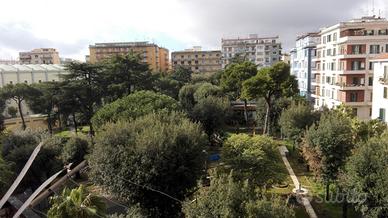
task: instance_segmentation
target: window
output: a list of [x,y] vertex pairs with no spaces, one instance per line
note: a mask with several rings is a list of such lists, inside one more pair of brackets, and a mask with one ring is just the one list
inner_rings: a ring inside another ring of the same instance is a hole
[[380,45],[370,45],[370,54],[379,54],[380,52]]
[[369,70],[373,70],[373,62],[369,62]]
[[365,35],[374,35],[374,30],[366,30],[365,33]]
[[357,100],[358,94],[356,92],[352,92],[351,94],[350,92],[350,102],[357,102]]
[[327,49],[327,56],[331,56],[331,49]]
[[325,43],[326,45],[326,36],[323,36],[323,41],[322,39],[324,45]]
[[350,70],[365,70],[365,62],[359,61],[353,61],[351,62],[352,64],[352,69]]
[[385,52],[388,53],[388,44],[386,44]]
[[334,33],[333,36],[333,41],[337,41],[337,33]]
[[383,98],[387,99],[388,97],[388,88],[386,87],[384,87],[383,94]]
[[380,108],[379,113],[379,119],[383,121],[385,121],[385,109],[384,108]]
[[368,81],[368,85],[371,86],[373,86],[373,77],[369,77]]
[[336,56],[336,48],[333,48],[332,52],[332,56]]
[[350,54],[361,54],[362,52],[362,46],[360,45],[354,45],[350,46],[352,47],[352,53]]
[[358,109],[356,108],[352,108],[352,112],[353,116],[357,116]]
[[388,30],[386,29],[381,29],[383,30],[379,30],[378,33],[380,35],[388,35]]
[[327,35],[327,42],[331,42],[331,35]]

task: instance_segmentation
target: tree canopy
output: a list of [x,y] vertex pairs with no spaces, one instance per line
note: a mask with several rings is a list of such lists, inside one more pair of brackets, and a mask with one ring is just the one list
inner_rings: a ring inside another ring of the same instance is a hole
[[206,144],[206,138],[199,124],[192,123],[184,114],[179,113],[163,114],[149,114],[127,122],[108,123],[104,131],[99,132],[95,140],[95,145],[89,159],[89,164],[91,168],[91,179],[107,190],[130,204],[139,203],[142,208],[147,210],[152,217],[176,217],[180,210],[180,204],[176,199],[183,200],[190,189],[194,188],[203,170],[205,157],[203,151]]
[[132,94],[105,105],[94,114],[92,121],[94,126],[98,128],[108,122],[112,122],[123,121],[132,119],[154,112],[159,112],[163,111],[166,112],[177,111],[181,110],[180,104],[174,99],[170,97],[163,94],[157,93],[150,91],[139,91]]

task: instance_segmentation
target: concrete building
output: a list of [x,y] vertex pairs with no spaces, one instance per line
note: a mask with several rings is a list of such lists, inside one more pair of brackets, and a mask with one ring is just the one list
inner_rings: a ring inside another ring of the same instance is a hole
[[238,58],[243,58],[252,62],[256,64],[260,68],[270,66],[279,61],[281,61],[281,51],[282,47],[278,37],[265,37],[261,38],[256,34],[252,34],[247,38],[238,38],[222,39],[222,67],[225,68],[225,66],[231,63],[233,59]]
[[20,64],[60,64],[60,60],[58,51],[56,49],[52,48],[38,48],[28,52],[20,52],[19,54],[19,58]]
[[371,60],[388,49],[388,23],[385,19],[373,17],[365,17],[340,23],[326,28],[322,28],[320,32],[320,42],[317,46],[317,57],[312,60],[316,62],[316,68],[312,72],[312,80],[316,82],[316,89],[314,95],[316,108],[320,108],[324,107],[333,108],[341,104],[352,107],[353,113],[363,120],[368,120],[371,116],[373,73],[373,66]]
[[172,62],[172,67],[173,69],[178,66],[181,66],[189,68],[195,73],[215,72],[222,69],[221,60],[221,51],[217,50],[207,51],[202,51],[201,47],[194,47],[191,49],[187,49],[183,51],[172,52],[171,56]]
[[[61,79],[60,75],[68,73],[63,65],[50,64],[52,65],[38,65],[31,64],[25,65],[4,65],[0,64],[0,88],[8,84],[12,84],[23,83],[29,84],[36,83],[52,81],[60,81]],[[27,115],[32,114],[31,110],[23,103],[22,108],[23,114]],[[13,101],[7,101],[7,106],[18,107]],[[5,113],[6,117],[9,114]]]
[[281,61],[288,64],[291,64],[291,55],[288,53],[284,53],[286,54],[282,54],[281,57]]
[[169,53],[168,49],[164,48],[152,43],[146,42],[119,42],[117,43],[97,43],[94,45],[90,45],[89,48],[90,53],[88,62],[92,63],[96,63],[116,55],[125,55],[131,52],[138,54],[141,56],[143,62],[148,64],[151,70],[155,72],[166,72],[169,68]]
[[309,100],[314,102],[314,99],[311,97],[312,91],[315,91],[315,85],[311,84],[316,81],[312,81],[312,71],[315,67],[315,62],[311,61],[316,55],[316,46],[320,40],[319,33],[315,32],[311,33],[304,34],[298,37],[296,41],[296,47],[292,49],[290,53],[291,55],[291,59],[290,63],[291,67],[291,75],[294,75],[298,81],[298,86],[300,91],[300,95],[305,97]]
[[[388,123],[388,119],[387,115],[388,109],[388,52],[377,57],[376,59],[372,60],[373,64],[374,73],[373,74],[373,89],[372,110],[372,119],[379,119],[387,123]],[[388,44],[386,48],[388,50]]]

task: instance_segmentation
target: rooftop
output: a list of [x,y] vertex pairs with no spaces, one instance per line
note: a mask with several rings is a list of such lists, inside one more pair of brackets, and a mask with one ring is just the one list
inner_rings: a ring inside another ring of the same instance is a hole
[[118,42],[100,43],[95,43],[95,45],[91,45],[88,47],[95,48],[114,47],[123,47],[140,46],[157,46],[156,44],[148,42],[149,41],[141,41],[139,42]]
[[64,71],[65,69],[66,68],[62,65],[56,64],[49,65],[43,64],[29,64],[25,65],[15,64],[14,65],[0,64],[0,71],[8,71],[12,72],[25,71],[31,72],[34,71]]

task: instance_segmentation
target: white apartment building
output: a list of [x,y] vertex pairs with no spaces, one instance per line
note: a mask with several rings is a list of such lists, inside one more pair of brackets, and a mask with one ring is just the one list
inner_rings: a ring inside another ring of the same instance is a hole
[[388,53],[386,53],[381,55],[372,61],[374,70],[373,81],[373,88],[372,111],[372,119],[379,119],[387,123],[388,123],[388,119],[387,115],[388,109]]
[[315,86],[316,84],[314,79],[312,79],[312,69],[315,69],[315,63],[311,60],[316,57],[316,45],[320,43],[320,38],[319,33],[316,32],[304,34],[298,37],[296,41],[296,47],[290,51],[291,57],[290,65],[291,65],[290,73],[296,77],[301,96],[305,96],[309,101],[315,102],[311,95],[315,93]]
[[[0,64],[0,88],[8,84],[12,84],[23,83],[29,84],[36,83],[52,81],[60,81],[61,79],[60,75],[66,74],[67,72],[63,65],[38,65],[31,64],[27,65],[6,65]],[[23,103],[22,108],[23,114],[28,115],[32,113],[28,107]],[[12,101],[7,101],[7,106],[11,106],[16,107],[17,105]],[[5,113],[6,116],[9,115]]]
[[371,117],[373,74],[373,66],[371,60],[383,52],[388,51],[388,21],[382,18],[370,17],[365,17],[340,23],[326,28],[322,28],[320,32],[320,42],[317,46],[317,56],[313,60],[316,64],[316,68],[312,72],[312,81],[315,81],[316,88],[314,96],[315,100],[315,108],[319,109],[323,107],[333,108],[341,104],[352,107],[353,113],[363,120],[367,120]]
[[252,34],[247,38],[238,38],[222,39],[222,66],[223,68],[232,62],[233,59],[238,57],[243,58],[252,62],[256,64],[260,68],[270,66],[277,62],[281,61],[282,54],[281,50],[282,50],[281,44],[278,37],[267,37],[261,38],[256,34]]

